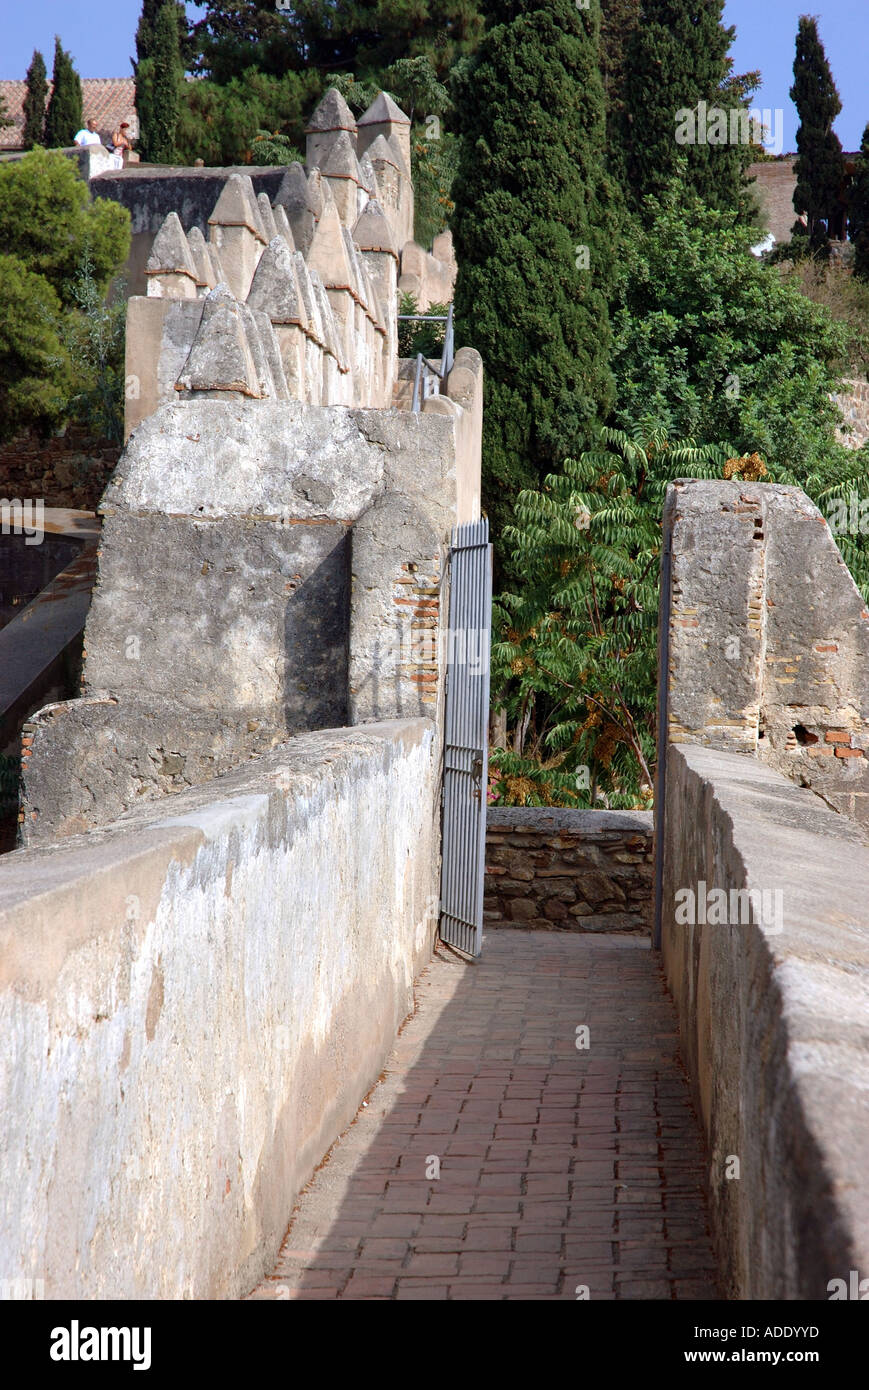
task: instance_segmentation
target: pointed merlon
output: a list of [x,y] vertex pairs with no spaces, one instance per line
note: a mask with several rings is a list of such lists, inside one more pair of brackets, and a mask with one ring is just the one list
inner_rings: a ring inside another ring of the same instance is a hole
[[381,91],[376,99],[360,118],[357,124],[359,128],[366,126],[387,124],[411,127],[411,121],[388,93]]
[[250,308],[245,302],[238,306],[253,359],[261,397],[272,397],[276,395],[276,389],[265,348],[261,337],[257,320]]
[[283,238],[291,252],[296,249],[292,230],[285,210],[283,206],[279,204],[275,204],[272,211],[276,229],[277,235]]
[[266,242],[270,242],[279,233],[268,196],[264,191],[256,196],[259,213],[266,235]]
[[376,173],[376,166],[379,161],[390,164],[399,169],[400,165],[396,151],[381,132],[369,146],[366,152],[371,161]]
[[198,283],[197,267],[177,212],[169,212],[156,234],[146,266],[146,275],[167,274],[180,274],[188,276]]
[[208,249],[208,245],[199,227],[194,226],[187,235],[188,246],[196,268],[196,276],[198,286],[211,289],[215,287],[219,279],[215,272]]
[[272,323],[281,324],[295,324],[306,330],[307,320],[292,254],[283,238],[277,235],[269,244],[260,259],[253,277],[247,302],[253,311],[266,313]]
[[324,345],[327,352],[334,357],[342,373],[346,373],[350,369],[344,358],[340,336],[335,323],[334,314],[323,282],[319,274],[315,270],[311,275],[311,283],[318,306],[323,327]]
[[253,315],[268,364],[273,387],[273,394],[277,399],[288,400],[290,395],[279,347],[272,323],[267,314],[261,311],[254,310]]
[[312,168],[307,178],[307,187],[308,205],[317,221],[321,217],[325,201],[331,194],[328,184],[324,185],[320,168]]
[[227,180],[208,220],[210,225],[218,224],[224,226],[244,226],[259,238],[265,240],[250,176],[232,173]]
[[350,233],[346,227],[342,226],[342,236],[344,241],[346,257],[352,273],[352,292],[359,303],[367,310],[368,306],[361,269],[361,261]]
[[176,389],[193,392],[206,391],[230,391],[257,398],[262,395],[259,373],[248,339],[240,306],[223,283],[206,295],[201,322],[186,361],[176,383]]
[[366,150],[359,160],[359,168],[361,185],[368,193],[370,197],[375,198],[377,195],[377,187],[375,171],[368,150]]
[[391,231],[382,207],[376,198],[371,198],[358,218],[352,232],[353,240],[360,252],[373,252],[389,254],[398,262],[398,254]]
[[360,173],[355,151],[349,136],[346,131],[341,131],[337,136],[333,145],[325,161],[321,167],[321,173],[328,178],[350,179],[356,183],[360,183]]
[[336,206],[333,201],[325,204],[323,213],[319,221],[306,258],[310,272],[318,271],[327,289],[343,289],[355,293],[353,275],[344,240],[344,232]]
[[315,209],[310,201],[308,184],[303,167],[297,160],[287,167],[274,198],[274,205],[283,207],[290,219],[296,210],[304,210],[314,213]]
[[325,94],[313,113],[309,123],[305,130],[305,134],[324,133],[339,130],[343,130],[356,134],[357,124],[345,100],[336,88],[330,88]]
[[307,335],[325,347],[322,326],[319,321],[319,311],[316,301],[307,264],[301,252],[297,251],[292,256],[293,265],[296,272],[297,281],[302,297],[302,306],[307,323],[302,326]]

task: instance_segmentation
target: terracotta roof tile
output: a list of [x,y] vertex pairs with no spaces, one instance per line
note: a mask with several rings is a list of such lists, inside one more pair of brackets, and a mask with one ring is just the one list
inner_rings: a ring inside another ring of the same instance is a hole
[[[134,101],[134,78],[82,79],[83,109],[83,120],[94,119],[104,144],[122,121],[126,120],[130,126],[129,136],[134,142],[138,135],[138,124]],[[26,86],[23,80],[0,80],[0,92],[8,115],[15,124],[0,129],[0,150],[16,150],[22,148],[23,108]]]

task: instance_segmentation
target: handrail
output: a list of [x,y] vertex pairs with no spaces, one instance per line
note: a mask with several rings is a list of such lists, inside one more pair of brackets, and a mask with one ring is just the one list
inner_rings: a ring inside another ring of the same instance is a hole
[[412,413],[420,413],[425,396],[423,392],[423,375],[425,371],[440,383],[446,381],[455,359],[454,346],[453,305],[449,304],[447,315],[431,315],[413,314],[397,315],[398,321],[413,321],[446,322],[440,369],[433,367],[428,359],[421,353],[417,353],[412,401]]

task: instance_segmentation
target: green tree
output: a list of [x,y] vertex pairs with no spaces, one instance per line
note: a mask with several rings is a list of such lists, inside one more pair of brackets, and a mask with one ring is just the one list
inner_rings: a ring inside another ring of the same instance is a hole
[[74,304],[75,276],[87,253],[91,258],[94,277],[102,290],[128,255],[130,240],[130,217],[128,211],[110,199],[90,199],[87,184],[78,176],[74,163],[57,151],[35,149],[20,160],[0,163],[0,253],[17,257],[27,270],[45,278],[64,305]]
[[654,774],[657,601],[662,506],[668,480],[677,476],[720,477],[726,455],[723,450],[667,441],[662,432],[623,432],[606,429],[593,448],[567,460],[558,471],[546,477],[542,489],[523,491],[518,498],[515,523],[505,531],[522,588],[501,595],[495,605],[495,625],[500,637],[493,645],[493,681],[502,694],[513,733],[511,751],[495,755],[499,799],[513,803],[595,805],[601,795],[611,808],[649,802]]
[[461,147],[453,221],[459,270],[455,299],[457,341],[474,343],[486,363],[486,405],[484,417],[483,500],[499,537],[519,488],[535,484],[589,438],[612,402],[607,297],[614,260],[614,221],[609,185],[603,170],[604,100],[597,63],[598,5],[581,10],[571,0],[508,0],[502,11],[504,21],[488,31],[473,58],[456,72],[454,96]]
[[87,250],[74,278],[72,289],[74,308],[61,317],[58,330],[61,343],[73,367],[64,406],[66,414],[85,425],[95,434],[117,442],[122,441],[124,424],[126,296],[120,295],[110,305],[95,276],[93,263]]
[[82,126],[82,92],[80,79],[74,67],[70,54],[61,47],[60,38],[56,36],[51,95],[45,117],[44,144],[51,148],[64,148],[72,145],[74,136]]
[[148,31],[145,48],[148,56],[140,56],[136,66],[135,89],[140,131],[139,150],[143,161],[153,163],[172,163],[177,156],[176,139],[180,116],[184,83],[184,74],[180,51],[177,5],[174,0],[164,0],[153,22],[153,29]]
[[[841,110],[841,103],[814,19],[803,15],[799,20],[794,67],[794,84],[789,93],[796,106],[800,122],[797,134],[796,186],[793,198],[795,211],[806,216],[806,233],[811,251],[827,248],[829,237],[843,235],[845,169],[841,143],[832,128],[834,120]],[[793,230],[798,237],[802,230],[798,224]]]
[[[698,193],[711,207],[738,208],[747,219],[754,215],[754,201],[748,196],[745,172],[754,157],[751,143],[745,143],[748,97],[757,84],[753,75],[732,79],[727,53],[736,31],[721,24],[724,0],[643,0],[642,22],[631,27],[620,58],[623,76],[613,123],[616,134],[612,151],[612,165],[621,181],[629,208],[638,211],[646,194],[659,195],[680,166],[687,186]],[[724,113],[724,122],[713,120],[712,107]],[[698,104],[705,103],[709,121],[703,121]],[[738,141],[731,143],[731,110]]]
[[255,150],[259,131],[269,131],[287,139],[292,147],[304,149],[304,122],[319,94],[320,84],[317,74],[289,73],[276,77],[251,68],[224,85],[205,79],[186,83],[176,137],[178,156],[181,162],[190,163],[201,157],[206,165],[220,166],[256,162],[260,157]]
[[[156,45],[156,24],[159,13],[166,0],[143,0],[142,8],[136,32],[136,41],[137,61],[130,60],[135,74],[138,62],[154,56]],[[194,46],[190,35],[185,6],[180,0],[171,0],[176,12],[179,36],[179,50],[184,66],[194,55]]]
[[46,65],[42,53],[35,49],[26,76],[26,92],[23,104],[24,123],[23,132],[23,142],[25,149],[31,149],[36,145],[42,145],[46,118],[46,104],[48,89]]
[[196,68],[223,84],[253,64],[276,77],[288,71],[353,72],[358,78],[381,82],[381,71],[399,58],[430,57],[441,80],[458,58],[472,51],[481,37],[484,21],[481,0],[297,0],[285,9],[255,0],[206,0],[204,17],[194,26],[193,37],[197,52]]
[[60,300],[49,282],[42,276],[28,269],[17,256],[0,253],[0,301],[4,305],[0,319],[0,440],[7,440],[26,427],[53,428],[62,420],[72,380],[72,367],[59,334],[61,311]]
[[839,415],[829,397],[848,349],[846,330],[790,283],[783,282],[776,268],[763,264],[747,251],[751,236],[733,214],[717,213],[674,183],[661,200],[647,199],[641,224],[625,238],[619,281],[611,308],[614,334],[613,364],[619,401],[611,422],[625,430],[644,418],[671,437],[692,437],[704,445],[727,439],[739,454],[757,450],[800,486],[814,485],[811,478],[835,476],[846,454],[832,439]]
[[854,275],[859,279],[869,282],[869,123],[864,130],[850,191],[849,202],[849,234],[855,248]]

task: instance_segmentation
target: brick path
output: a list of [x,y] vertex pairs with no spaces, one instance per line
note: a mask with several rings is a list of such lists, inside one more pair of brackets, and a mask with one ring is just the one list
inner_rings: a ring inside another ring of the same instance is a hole
[[[384,1077],[301,1197],[273,1274],[254,1291],[252,1298],[349,1299],[575,1299],[582,1284],[592,1299],[693,1299],[718,1297],[702,1192],[704,1156],[686,1081],[676,1059],[676,1019],[654,956],[640,937],[590,936],[499,929],[487,933],[482,959],[470,966],[449,955],[436,958],[417,984],[418,1010],[399,1037]],[[588,1050],[576,1049],[578,1025],[591,1029]],[[432,1155],[441,1162],[438,1179],[425,1175]]]

